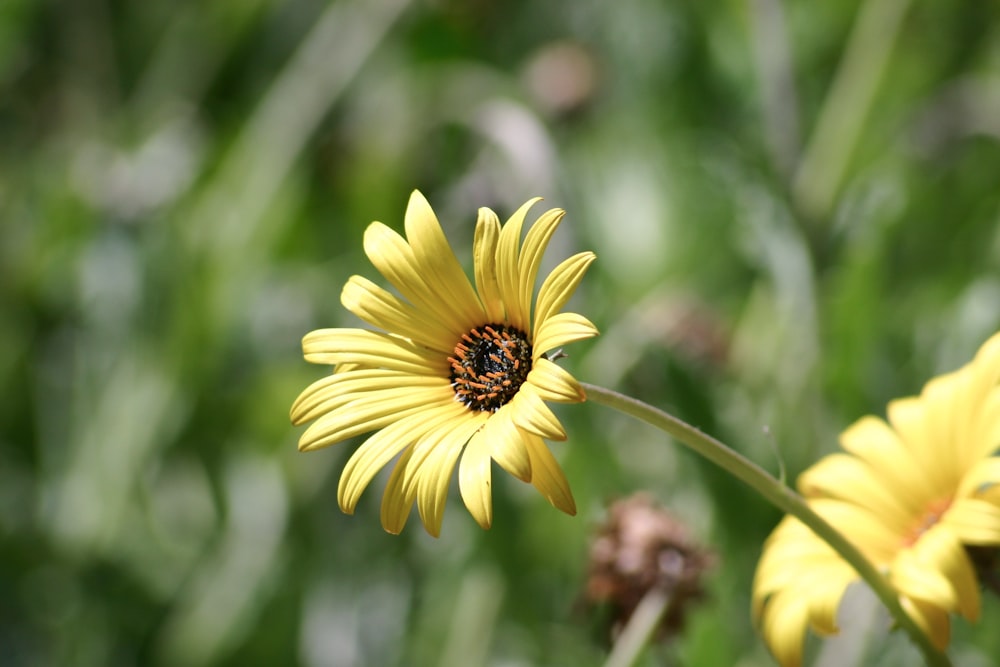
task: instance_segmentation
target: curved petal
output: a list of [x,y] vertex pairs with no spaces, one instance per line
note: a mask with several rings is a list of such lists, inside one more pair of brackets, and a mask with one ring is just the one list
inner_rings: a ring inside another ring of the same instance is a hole
[[429,376],[417,375],[382,369],[362,369],[332,374],[313,383],[302,392],[293,403],[290,413],[291,422],[296,425],[310,421],[336,409],[362,395],[387,389],[406,387],[414,390],[429,389],[446,389],[451,387],[445,379]]
[[980,612],[980,594],[975,572],[963,544],[947,526],[938,524],[924,533],[912,548],[901,551],[891,569],[891,580],[904,596],[936,605],[945,611],[957,611],[970,620],[977,620]]
[[577,510],[570,486],[559,464],[541,438],[529,435],[525,439],[525,444],[529,455],[532,474],[531,483],[553,506],[569,515],[574,516]]
[[917,462],[907,449],[897,433],[882,419],[872,416],[867,416],[858,420],[841,434],[840,443],[844,449],[865,461],[893,488],[907,506],[922,506],[926,501],[926,491],[930,486],[927,472]]
[[565,312],[548,318],[538,326],[533,344],[533,354],[539,356],[543,353],[566,344],[598,335],[598,331],[594,325],[584,317],[575,313]]
[[415,498],[416,489],[405,489],[403,482],[404,475],[413,452],[413,448],[409,447],[403,451],[386,485],[383,495],[380,511],[380,520],[385,531],[391,534],[399,534],[405,526],[412,509]]
[[456,337],[431,316],[403,301],[364,277],[356,275],[350,278],[342,290],[341,301],[345,308],[366,322],[389,333],[409,339],[423,346],[447,354],[453,350]]
[[452,307],[447,294],[441,296],[425,280],[423,274],[424,270],[407,241],[400,235],[387,226],[379,222],[372,222],[364,233],[364,247],[366,255],[379,272],[412,304],[421,311],[432,313],[437,320],[457,337],[476,323],[463,317],[461,311]]
[[577,254],[561,262],[544,280],[538,294],[534,320],[537,326],[558,312],[572,296],[590,265],[596,258],[595,253],[587,251]]
[[901,594],[930,603],[946,611],[953,611],[957,609],[958,601],[956,593],[947,578],[936,568],[936,564],[921,562],[911,548],[900,552],[892,566],[891,577],[893,585]]
[[984,457],[997,454],[998,449],[1000,449],[1000,385],[992,389],[982,400],[979,410],[973,415],[974,427],[970,429],[969,440],[977,444],[973,451],[977,457]]
[[475,278],[478,293],[486,312],[486,320],[491,323],[498,323],[505,320],[504,306],[498,281],[497,268],[497,250],[501,229],[498,217],[491,209],[484,207],[479,209],[473,247]]
[[907,449],[920,467],[924,471],[922,489],[929,497],[944,497],[953,491],[958,479],[954,469],[953,457],[940,457],[941,438],[936,432],[941,427],[935,419],[930,418],[927,402],[917,397],[892,400],[887,407],[887,414],[890,422]]
[[534,198],[522,205],[502,227],[496,253],[496,261],[498,284],[506,313],[506,320],[514,327],[524,332],[528,332],[530,303],[520,303],[519,261],[521,232],[527,211],[541,198]]
[[459,481],[460,491],[464,502],[471,515],[483,529],[489,529],[492,523],[492,508],[491,485],[492,481],[490,452],[482,436],[484,431],[480,430],[472,436],[463,453],[459,467]]
[[531,480],[530,460],[524,442],[524,434],[516,427],[513,414],[515,406],[512,402],[503,406],[489,417],[479,434],[484,442],[492,457],[502,468],[512,475],[526,482]]
[[956,498],[942,518],[940,522],[961,539],[964,543],[972,545],[995,546],[1000,545],[1000,507],[993,503],[979,498],[966,498]]
[[887,528],[897,533],[903,532],[913,523],[914,517],[919,515],[921,508],[903,506],[899,500],[900,496],[862,460],[849,454],[835,453],[824,457],[800,475],[797,484],[802,494],[807,497],[821,496],[864,505],[873,510],[886,524]]
[[526,379],[536,390],[541,398],[546,401],[565,403],[578,403],[586,400],[586,395],[580,383],[567,371],[548,359],[540,357],[534,364]]
[[942,652],[946,649],[950,641],[950,621],[948,613],[936,605],[917,599],[911,599],[904,596],[900,598],[900,603],[907,613],[931,640],[932,644]]
[[455,403],[447,394],[429,390],[417,391],[405,387],[399,389],[376,392],[357,398],[318,418],[300,437],[299,447],[302,452],[327,446],[354,436],[379,429],[412,414],[438,407],[449,407]]
[[761,632],[776,661],[783,667],[800,667],[802,660],[803,644],[808,621],[808,607],[807,598],[797,595],[777,594],[768,599],[761,617]]
[[877,565],[882,565],[889,562],[898,549],[900,535],[886,529],[880,517],[867,508],[850,503],[829,499],[813,499],[808,503],[815,511],[843,534]]
[[520,429],[547,439],[561,441],[566,440],[567,434],[558,419],[540,397],[537,391],[532,384],[526,382],[521,387],[517,394],[511,402],[513,423]]
[[356,364],[371,368],[382,368],[417,374],[447,376],[448,361],[444,355],[417,346],[407,339],[381,332],[348,328],[316,329],[303,338],[302,344],[305,360],[311,363],[335,365],[347,363]]
[[351,514],[362,494],[376,474],[380,470],[403,449],[409,447],[427,432],[452,419],[453,413],[445,407],[420,411],[407,418],[401,419],[372,435],[350,457],[342,473],[338,486],[338,503],[344,512]]
[[467,322],[482,321],[485,315],[478,298],[446,238],[438,220],[426,199],[419,191],[415,190],[411,195],[404,217],[406,236],[424,281],[443,304],[451,307],[460,320]]
[[535,221],[525,237],[525,241],[520,254],[518,265],[519,287],[519,304],[524,309],[525,323],[529,328],[523,330],[530,334],[530,311],[538,272],[544,253],[552,236],[565,214],[562,209],[550,209],[544,213]]
[[415,446],[412,460],[408,464],[404,481],[407,491],[415,489],[420,516],[426,530],[434,537],[439,536],[448,493],[449,482],[457,460],[469,439],[483,424],[487,418],[486,413],[472,414],[463,409],[461,418],[425,435]]
[[956,492],[956,497],[970,497],[974,496],[1000,506],[1000,457],[991,456],[977,461],[968,468]]

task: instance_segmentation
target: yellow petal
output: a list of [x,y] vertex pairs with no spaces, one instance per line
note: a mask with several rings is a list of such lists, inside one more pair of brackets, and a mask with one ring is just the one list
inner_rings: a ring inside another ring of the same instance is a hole
[[968,406],[970,413],[968,417],[969,429],[966,435],[971,454],[977,457],[987,456],[997,451],[1000,446],[1000,333],[994,335],[983,344],[972,362],[967,368],[966,392],[956,401],[960,405]]
[[428,433],[415,445],[413,458],[408,464],[404,483],[407,488],[415,487],[419,513],[426,530],[434,537],[439,537],[451,477],[456,461],[471,436],[480,428],[487,418],[485,413],[473,414],[463,408],[462,418],[452,420],[435,431]]
[[540,358],[533,363],[532,369],[527,377],[527,382],[533,386],[543,400],[564,403],[574,403],[581,402],[586,399],[586,395],[580,383],[567,371],[553,362],[545,358]]
[[539,291],[534,319],[537,326],[559,311],[572,296],[586,272],[590,264],[597,258],[593,252],[583,252],[566,259],[555,268],[545,279]]
[[548,318],[539,324],[533,343],[533,354],[538,355],[566,344],[598,335],[596,327],[584,317],[575,313],[563,312]]
[[973,417],[974,424],[969,433],[970,441],[977,443],[974,453],[977,457],[984,457],[997,454],[998,449],[1000,449],[1000,385],[992,389],[982,400],[981,404]]
[[905,597],[901,597],[900,602],[904,609],[930,639],[932,644],[941,651],[946,649],[950,641],[950,621],[948,613],[936,605],[917,599],[912,599]]
[[776,661],[783,667],[800,667],[802,663],[803,642],[808,621],[808,604],[805,596],[780,594],[771,597],[766,604],[761,620],[761,632]]
[[529,456],[532,473],[531,482],[540,493],[556,508],[572,516],[576,514],[576,505],[568,482],[560,466],[544,442],[539,437],[529,436],[524,439]]
[[311,363],[334,365],[346,363],[360,364],[370,368],[382,368],[423,375],[447,376],[448,361],[444,355],[424,349],[403,338],[380,332],[347,328],[314,330],[305,336],[302,343],[305,360]]
[[489,529],[492,523],[491,470],[491,461],[490,452],[482,437],[483,431],[481,430],[472,436],[462,456],[459,468],[459,481],[460,491],[464,502],[470,513],[483,529]]
[[933,604],[946,611],[955,611],[957,607],[957,596],[950,582],[937,568],[937,563],[925,563],[920,561],[912,549],[905,549],[899,553],[892,566],[891,575],[893,586],[899,590],[901,594]]
[[[941,449],[940,422],[929,414],[928,403],[920,398],[911,397],[891,401],[887,407],[887,414],[890,422],[911,455],[923,472],[922,492],[928,497],[945,497],[954,491],[953,485],[959,477],[955,474],[953,458],[940,456]],[[912,481],[907,485],[913,487]]]
[[808,502],[813,509],[846,537],[877,565],[887,563],[898,549],[900,538],[898,534],[888,529],[881,517],[869,509],[850,503],[829,499],[815,499]]
[[389,333],[408,338],[421,345],[447,354],[451,353],[455,343],[455,337],[433,317],[407,303],[365,278],[355,275],[350,278],[342,290],[341,301],[345,308],[364,321]]
[[448,242],[438,221],[428,202],[420,192],[415,190],[411,195],[404,217],[406,235],[419,269],[419,274],[437,297],[442,306],[449,306],[459,320],[467,322],[482,322],[485,314],[467,277]]
[[897,433],[882,419],[872,416],[867,416],[860,419],[841,434],[840,441],[844,449],[865,461],[877,472],[907,506],[915,508],[922,507],[926,504],[928,491],[931,487],[929,474],[917,462],[907,449]]
[[505,471],[527,483],[531,480],[530,460],[524,444],[524,435],[516,426],[513,420],[513,414],[515,406],[513,402],[503,406],[487,420],[479,434],[485,443],[492,457]]
[[474,322],[462,317],[458,311],[450,305],[447,295],[443,298],[429,285],[422,274],[423,269],[406,240],[392,229],[379,222],[372,222],[364,233],[364,247],[366,255],[379,272],[411,303],[418,309],[432,314],[445,327],[457,337],[470,328]]
[[974,569],[963,544],[948,526],[939,523],[924,533],[913,546],[900,552],[891,568],[891,581],[905,597],[921,600],[949,612],[957,611],[970,620],[977,620],[980,612],[980,592]]
[[475,274],[477,290],[486,312],[486,319],[493,324],[505,321],[505,311],[497,276],[497,250],[500,234],[500,224],[497,215],[488,208],[484,207],[479,209],[473,248]]
[[362,369],[329,375],[313,383],[300,394],[292,405],[290,416],[293,424],[298,425],[314,419],[326,413],[334,410],[368,392],[375,392],[386,389],[408,387],[415,390],[424,389],[444,389],[449,387],[447,380],[437,377],[417,375],[382,369]]
[[1000,508],[995,503],[975,497],[971,498],[956,498],[942,518],[941,523],[945,525],[959,537],[965,544],[988,546],[1000,546]]
[[330,445],[348,438],[381,428],[393,422],[436,405],[448,406],[454,402],[446,391],[428,390],[415,391],[407,387],[385,390],[363,395],[318,418],[300,437],[299,448],[303,451],[311,450]]
[[525,382],[511,402],[511,411],[514,424],[520,429],[547,439],[561,441],[566,439],[567,435],[558,419],[540,397],[537,391],[532,384]]
[[[527,234],[518,262],[519,286],[519,304],[524,310],[526,322],[530,325],[530,312],[537,275],[544,253],[552,236],[565,214],[562,209],[550,209],[544,213],[536,220]],[[521,329],[530,334],[530,329]]]
[[977,461],[967,470],[957,490],[956,497],[969,497],[973,496],[1000,506],[1000,457],[988,457]]
[[527,211],[541,198],[535,198],[527,202],[518,209],[502,227],[496,253],[496,261],[498,284],[505,308],[507,320],[512,326],[528,334],[530,322],[528,310],[531,303],[520,303],[519,259],[521,232]]
[[406,489],[403,483],[404,474],[414,450],[410,447],[404,450],[396,464],[384,490],[380,512],[380,517],[383,528],[390,534],[399,534],[405,526],[412,509],[416,492],[416,488]]
[[823,496],[866,506],[882,517],[883,521],[897,533],[906,530],[913,521],[914,512],[900,503],[899,498],[871,468],[863,460],[848,454],[834,453],[823,458],[800,475],[797,484],[802,494],[808,497]]
[[378,471],[402,450],[418,440],[427,432],[453,419],[454,414],[448,405],[416,412],[410,417],[401,419],[387,426],[367,439],[351,456],[342,472],[338,487],[338,502],[342,510],[349,514],[353,512],[360,497]]

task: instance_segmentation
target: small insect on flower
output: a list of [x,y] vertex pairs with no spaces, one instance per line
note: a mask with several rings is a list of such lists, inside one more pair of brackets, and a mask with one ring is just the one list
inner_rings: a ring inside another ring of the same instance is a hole
[[577,511],[569,484],[544,440],[566,440],[566,432],[545,402],[572,403],[585,401],[585,393],[576,379],[544,354],[551,349],[598,334],[593,324],[579,314],[559,312],[573,294],[596,255],[584,251],[562,262],[545,278],[532,304],[542,254],[565,213],[556,208],[541,214],[521,242],[525,216],[537,199],[525,203],[503,226],[492,210],[480,208],[473,245],[475,288],[469,280],[448,243],[436,216],[421,193],[412,193],[404,218],[405,238],[378,221],[371,224],[364,235],[365,254],[401,297],[360,276],[350,277],[340,297],[344,306],[376,330],[339,328],[313,331],[303,338],[305,360],[333,366],[333,373],[306,388],[291,407],[293,424],[313,422],[300,438],[300,450],[321,448],[361,434],[374,432],[350,457],[340,479],[337,498],[343,511],[351,514],[374,475],[398,456],[382,497],[381,521],[387,532],[400,533],[415,502],[427,532],[439,535],[452,472],[458,464],[459,488],[467,509],[484,529],[492,525],[492,460],[520,480],[532,483],[551,504],[570,515]]

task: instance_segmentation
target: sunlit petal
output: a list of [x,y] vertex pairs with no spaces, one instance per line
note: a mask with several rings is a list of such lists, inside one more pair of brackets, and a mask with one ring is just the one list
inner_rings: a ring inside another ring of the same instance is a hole
[[428,348],[449,353],[454,345],[454,336],[436,320],[425,312],[412,306],[361,276],[352,276],[344,286],[341,296],[341,301],[345,308],[369,324],[401,337],[405,337]]
[[355,363],[368,367],[390,369],[408,373],[440,376],[446,372],[447,362],[443,355],[417,346],[407,339],[385,333],[359,329],[323,329],[312,331],[303,338],[302,345],[305,359],[312,363],[332,365],[347,363]]
[[459,483],[461,496],[468,510],[483,529],[490,529],[492,522],[492,498],[491,489],[492,481],[490,452],[480,431],[471,438],[463,454],[459,467]]
[[413,191],[406,210],[404,222],[406,234],[422,277],[435,296],[435,303],[439,308],[447,306],[452,309],[457,319],[467,323],[482,322],[486,315],[465,273],[453,252],[429,203],[419,191]]
[[534,352],[538,355],[570,343],[596,336],[599,332],[594,325],[584,317],[575,313],[565,312],[547,318],[538,328],[534,343]]
[[522,387],[518,394],[512,401],[512,416],[514,424],[520,429],[544,438],[561,441],[566,439],[567,435],[558,419],[543,401],[538,392],[531,383],[527,382]]
[[535,322],[537,326],[558,312],[572,296],[590,265],[597,257],[591,252],[583,252],[569,258],[558,265],[543,282],[538,294],[535,316]]
[[544,357],[535,361],[532,369],[528,376],[527,381],[533,385],[543,400],[564,403],[576,403],[586,400],[586,395],[580,383],[566,370]]
[[553,506],[570,515],[576,515],[576,505],[568,482],[561,468],[544,442],[540,438],[529,436],[524,439],[529,456],[532,475],[531,482],[535,487]]
[[348,438],[381,428],[422,409],[429,409],[437,405],[447,405],[451,403],[446,394],[436,389],[417,391],[406,387],[362,394],[345,404],[319,417],[301,436],[299,446],[302,451],[311,450],[334,444]]
[[476,284],[479,295],[486,312],[486,319],[491,322],[503,322],[505,315],[505,310],[498,280],[497,265],[497,251],[501,230],[499,219],[494,211],[484,207],[479,210],[473,249]]
[[421,273],[422,268],[407,240],[384,224],[373,221],[366,230],[364,236],[365,253],[376,268],[408,301],[421,310],[433,315],[445,328],[456,336],[468,328],[471,322],[464,318],[451,306],[443,302]]
[[447,423],[453,418],[453,413],[446,405],[435,409],[419,411],[409,417],[395,421],[370,437],[351,455],[341,476],[338,488],[338,502],[342,510],[347,513],[353,513],[358,500],[375,475],[401,451],[423,437],[426,433]]
[[413,456],[407,467],[405,483],[408,493],[412,487],[416,489],[418,508],[422,521],[427,531],[435,537],[439,536],[448,493],[449,482],[459,456],[471,436],[480,429],[487,419],[486,414],[479,414],[475,419],[463,421],[457,425],[449,425],[444,428],[439,428],[436,433],[429,433],[415,445]]
[[531,480],[530,459],[524,443],[525,435],[515,426],[514,417],[516,410],[516,403],[512,402],[504,406],[487,421],[482,430],[483,439],[489,443],[489,450],[492,457],[504,470],[521,480],[527,482]]
[[416,494],[416,487],[407,489],[404,485],[404,475],[413,452],[412,446],[403,451],[393,470],[384,490],[380,512],[380,520],[385,531],[392,534],[399,534],[405,526],[412,509]]
[[521,234],[527,212],[540,198],[530,200],[520,207],[502,227],[496,253],[496,261],[498,284],[505,307],[507,321],[519,330],[529,333],[529,314],[530,302],[521,303],[519,265]]
[[518,304],[525,312],[525,324],[529,326],[524,330],[530,334],[530,316],[529,310],[532,303],[534,290],[538,272],[544,252],[552,236],[565,214],[562,209],[551,209],[542,214],[535,222],[527,233],[519,259],[518,266],[519,295]]

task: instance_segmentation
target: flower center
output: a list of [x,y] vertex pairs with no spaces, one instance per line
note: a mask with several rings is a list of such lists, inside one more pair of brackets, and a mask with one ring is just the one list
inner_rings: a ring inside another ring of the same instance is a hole
[[455,347],[453,356],[448,358],[451,366],[451,381],[457,398],[473,410],[494,412],[513,398],[526,379],[531,368],[532,347],[525,334],[518,329],[498,324],[489,324],[471,330],[465,334]]
[[903,541],[904,547],[911,547],[919,540],[922,535],[937,523],[938,523],[943,515],[950,507],[952,503],[952,498],[948,497],[929,502],[925,513],[919,517],[919,518],[908,532],[904,536]]

